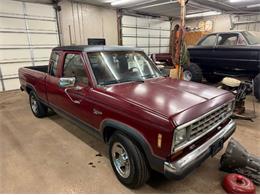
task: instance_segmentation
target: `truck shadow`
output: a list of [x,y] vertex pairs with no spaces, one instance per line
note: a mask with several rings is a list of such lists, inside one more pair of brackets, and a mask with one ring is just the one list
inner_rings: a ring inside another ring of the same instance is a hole
[[56,123],[64,129],[82,141],[99,153],[99,156],[101,153],[101,155],[106,157],[109,158],[108,153],[108,148],[107,146],[101,139],[94,136],[90,129],[83,129],[79,127],[73,123],[62,117],[52,112],[50,112],[49,117],[52,121]]
[[[199,193],[203,192],[204,193],[211,193],[207,189],[209,188],[202,189],[197,186],[199,182],[200,186],[206,185],[208,180],[200,179],[201,178],[210,178],[214,183],[218,185],[222,178],[222,173],[219,172],[217,167],[218,165],[218,158],[212,158],[203,163],[203,165],[186,177],[181,180],[168,179],[161,174],[156,172],[152,171],[151,177],[145,186],[138,189],[131,190],[132,192],[137,193],[154,193],[154,190],[159,193],[189,193],[194,192]],[[74,124],[66,119],[56,114],[50,113],[49,118],[51,120],[60,126],[71,134],[79,139],[85,143],[97,152],[97,155],[101,155],[108,159],[109,159],[108,152],[108,148],[106,144],[100,139],[92,135],[91,130],[87,129],[83,129]],[[189,188],[186,187],[189,186]]]

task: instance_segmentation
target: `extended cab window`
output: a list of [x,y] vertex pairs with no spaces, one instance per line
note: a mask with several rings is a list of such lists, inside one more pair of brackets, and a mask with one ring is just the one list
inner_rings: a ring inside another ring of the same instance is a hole
[[60,55],[56,52],[52,52],[50,59],[50,63],[49,68],[50,66],[49,70],[49,74],[53,76],[57,76],[57,67],[59,56]]
[[209,36],[202,40],[199,44],[201,46],[215,46],[216,42],[216,37],[218,36],[214,35],[209,35]]
[[82,60],[80,55],[78,54],[67,54],[65,57],[65,61],[63,69],[63,77],[75,77],[76,79],[76,83],[88,84],[88,81],[84,67],[84,64]]

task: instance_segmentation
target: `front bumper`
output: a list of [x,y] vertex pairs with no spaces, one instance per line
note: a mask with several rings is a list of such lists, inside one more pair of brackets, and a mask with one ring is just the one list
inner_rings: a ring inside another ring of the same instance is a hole
[[211,146],[218,142],[221,139],[227,140],[234,132],[236,128],[236,124],[233,120],[229,120],[231,121],[220,131],[208,140],[202,145],[180,159],[176,161],[172,162],[165,162],[164,165],[164,173],[166,177],[179,179],[184,177],[185,176],[195,168],[197,167],[206,159],[212,154],[211,150]]

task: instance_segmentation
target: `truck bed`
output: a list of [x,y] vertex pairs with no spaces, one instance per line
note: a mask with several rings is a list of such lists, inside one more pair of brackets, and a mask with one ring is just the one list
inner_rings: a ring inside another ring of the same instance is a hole
[[46,80],[45,82],[48,72],[48,65],[44,65],[46,66],[32,66],[19,68],[18,72],[19,74],[19,78],[21,85],[21,87],[19,87],[23,90],[27,90],[28,92],[28,88],[35,89],[33,90],[37,92],[38,97],[42,99],[42,100],[46,100],[47,99],[46,94]]
[[44,65],[40,66],[35,66],[23,67],[25,68],[38,71],[46,73],[48,72],[48,65]]

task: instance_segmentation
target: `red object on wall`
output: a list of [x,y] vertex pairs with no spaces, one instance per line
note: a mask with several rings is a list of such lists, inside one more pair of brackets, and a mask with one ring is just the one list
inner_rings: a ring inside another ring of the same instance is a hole
[[222,185],[226,192],[232,194],[255,194],[256,192],[256,188],[252,181],[249,179],[241,175],[237,174],[229,174],[225,176]]

